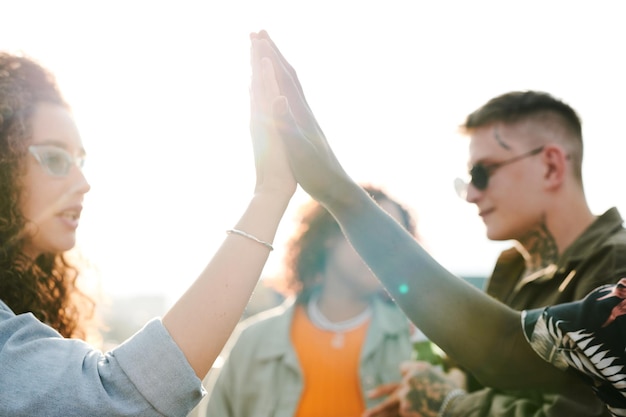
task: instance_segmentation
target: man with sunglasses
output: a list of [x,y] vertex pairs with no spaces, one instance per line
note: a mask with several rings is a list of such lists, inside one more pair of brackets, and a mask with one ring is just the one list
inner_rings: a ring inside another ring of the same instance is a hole
[[[487,285],[486,293],[517,310],[534,309],[581,299],[601,284],[613,284],[626,275],[626,231],[622,225],[622,218],[615,207],[598,217],[592,213],[586,200],[582,178],[583,141],[580,118],[570,106],[544,92],[525,91],[507,93],[492,99],[467,117],[462,130],[469,138],[469,182],[457,179],[455,183],[457,191],[466,201],[475,205],[486,227],[487,238],[498,241],[513,240],[516,245],[500,255]],[[448,417],[463,416],[521,417],[526,416],[595,416],[608,414],[597,398],[578,394],[575,398],[551,394],[541,391],[506,391],[479,386],[471,376],[466,390],[454,389],[454,383],[438,370],[424,363],[406,365],[403,385],[396,393],[404,397],[403,404],[417,405],[435,387],[447,384],[449,394],[440,408],[431,411]],[[372,417],[382,410],[393,408],[393,399],[369,412]],[[405,410],[405,416],[418,415]]]
[[[492,239],[515,239],[518,247],[502,254],[491,280],[490,290],[512,305],[532,305],[581,298],[586,290],[606,282],[619,284],[601,286],[580,301],[518,312],[460,279],[437,262],[349,176],[335,156],[304,97],[303,89],[295,72],[265,31],[251,34],[253,72],[262,75],[264,82],[256,85],[252,92],[265,103],[254,116],[267,121],[267,130],[281,136],[293,173],[302,188],[325,206],[341,226],[346,237],[412,321],[435,342],[487,384],[502,389],[466,394],[425,362],[415,362],[419,374],[407,373],[408,394],[398,399],[396,391],[384,410],[369,410],[368,416],[474,416],[592,416],[609,414],[590,394],[589,385],[617,417],[626,415],[624,334],[626,311],[626,262],[626,232],[615,208],[596,218],[590,211],[584,196],[581,177],[582,145],[580,122],[572,108],[544,93],[530,92],[510,93],[492,100],[468,118],[463,130],[470,136],[470,152],[474,185],[460,188],[467,200],[476,204]],[[384,395],[384,388],[370,395]],[[529,389],[513,392],[503,389]],[[561,398],[549,393],[563,393]]]

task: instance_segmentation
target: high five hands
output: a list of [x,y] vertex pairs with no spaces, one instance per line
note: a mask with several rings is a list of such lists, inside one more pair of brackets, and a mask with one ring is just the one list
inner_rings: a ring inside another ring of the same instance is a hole
[[253,119],[262,124],[264,128],[279,136],[287,149],[287,159],[297,181],[306,192],[323,204],[335,200],[342,195],[342,185],[354,186],[353,182],[343,169],[335,157],[305,98],[302,88],[295,71],[283,56],[265,30],[250,35],[252,46],[252,73],[253,80],[251,93],[257,106],[253,109]]

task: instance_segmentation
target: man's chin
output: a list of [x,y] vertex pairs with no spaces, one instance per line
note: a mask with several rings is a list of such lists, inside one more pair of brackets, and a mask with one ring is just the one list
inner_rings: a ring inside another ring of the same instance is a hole
[[490,230],[488,227],[486,234],[487,238],[492,241],[502,241],[509,240],[512,239],[500,231],[494,230]]

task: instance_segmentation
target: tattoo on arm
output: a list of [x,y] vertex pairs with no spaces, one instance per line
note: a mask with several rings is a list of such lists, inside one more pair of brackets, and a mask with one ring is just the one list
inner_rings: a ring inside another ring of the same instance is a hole
[[414,373],[410,380],[410,388],[407,394],[407,399],[411,408],[410,410],[411,414],[403,414],[406,415],[428,417],[436,417],[441,406],[447,394],[452,390],[458,387],[448,379],[438,370],[430,367],[423,371]]

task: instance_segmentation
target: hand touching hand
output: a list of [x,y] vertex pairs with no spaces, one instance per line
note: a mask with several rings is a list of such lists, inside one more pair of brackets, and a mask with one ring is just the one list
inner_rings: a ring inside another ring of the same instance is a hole
[[[324,204],[329,201],[341,197],[342,185],[348,183],[353,186],[353,182],[347,175],[335,157],[304,96],[303,91],[295,71],[282,55],[267,33],[263,31],[251,35],[252,45],[252,66],[264,74],[265,83],[253,83],[252,93],[265,115],[271,116],[267,113],[271,107],[275,132],[282,137],[289,163],[297,181],[312,197]],[[276,85],[271,85],[269,78],[274,78]]]

